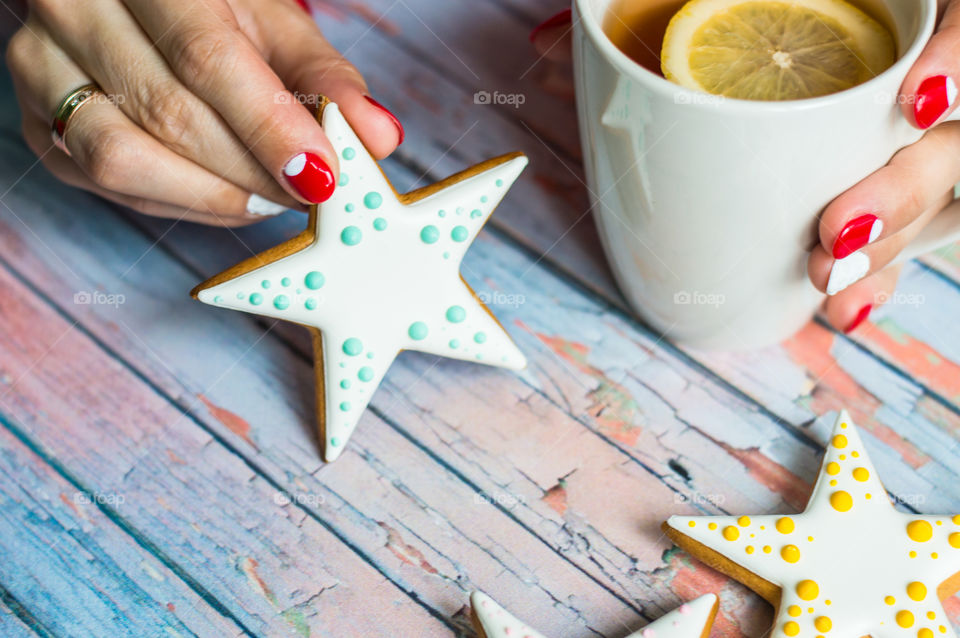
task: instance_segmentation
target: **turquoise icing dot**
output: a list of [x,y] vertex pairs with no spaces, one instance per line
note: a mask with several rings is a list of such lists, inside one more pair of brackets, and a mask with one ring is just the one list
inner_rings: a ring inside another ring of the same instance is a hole
[[341,241],[348,246],[354,246],[361,242],[362,236],[361,230],[355,226],[346,226],[341,233]]
[[325,282],[325,277],[320,271],[311,271],[305,276],[304,281],[306,287],[311,290],[316,290],[322,287]]
[[467,229],[463,226],[458,225],[452,229],[451,234],[452,239],[457,242],[462,242],[466,240],[469,234]]
[[420,237],[423,242],[427,244],[434,244],[439,238],[439,231],[435,225],[428,225],[421,228]]
[[443,256],[444,259],[449,259],[450,255],[451,254],[447,251],[445,251],[442,256]]
[[373,223],[374,229],[378,231],[384,231],[387,227],[387,221],[383,218],[376,218]]
[[349,213],[354,211],[355,207],[353,203],[347,203],[345,206],[345,211]]
[[484,195],[480,199],[481,203],[487,203],[488,201],[488,197]]
[[342,152],[342,157],[347,160],[353,160],[356,155],[355,150],[351,147],[346,147]]
[[358,378],[364,382],[368,382],[372,380],[374,375],[374,372],[372,368],[368,366],[363,366],[358,372]]
[[279,310],[284,310],[288,308],[290,303],[289,298],[285,295],[278,295],[274,298],[273,303],[274,307]]
[[477,360],[482,360],[483,358],[483,357],[482,353],[477,353],[475,356]]
[[442,218],[446,216],[446,211],[441,209],[441,210],[438,211],[438,216]]
[[260,305],[263,301],[263,296],[259,293],[252,293],[249,298],[250,303],[253,305]]
[[454,349],[459,348],[460,344],[459,340],[457,339],[451,339],[448,344],[450,348]]
[[351,406],[350,402],[345,401],[340,403],[339,408],[342,412],[346,412],[350,410]]
[[349,356],[355,356],[361,353],[363,349],[362,343],[359,339],[351,337],[345,340],[342,346],[343,352]]
[[459,215],[463,214],[465,211],[466,210],[462,207],[458,207],[455,212]]
[[455,305],[448,308],[446,312],[446,318],[449,322],[454,323],[458,323],[462,322],[465,318],[466,314],[463,307]]
[[243,292],[238,292],[236,295],[237,299],[243,299],[245,295]]
[[476,343],[481,344],[485,343],[487,339],[487,336],[482,332],[477,332],[474,336],[473,338]]
[[289,277],[285,277],[281,279],[281,285],[285,287],[286,287],[290,286],[291,282],[290,278]]
[[503,180],[501,179],[497,179],[495,182],[496,186],[498,187],[502,187],[503,185]]
[[366,356],[369,359],[373,359],[374,357],[374,353],[372,352],[368,352]]
[[216,295],[213,301],[213,302],[219,304],[220,302],[221,304],[223,300],[221,296],[220,295]]
[[429,331],[427,326],[424,322],[418,321],[410,325],[408,331],[408,335],[413,339],[418,341],[425,339]]
[[263,280],[261,283],[261,287],[264,289],[269,289],[272,283],[268,280]]
[[372,210],[380,207],[383,201],[381,194],[375,191],[371,191],[366,194],[363,201],[365,207]]
[[338,186],[346,186],[349,182],[349,176],[345,173],[341,172],[338,182]]
[[340,362],[339,365],[340,368],[345,368],[346,366],[346,364],[344,362]]
[[473,218],[478,218],[482,216],[482,212],[478,209],[473,209],[475,210],[471,211],[470,217]]
[[348,379],[343,379],[340,383],[340,387],[343,389],[349,389],[351,386],[351,381]]
[[316,299],[311,298],[306,300],[304,304],[306,309],[311,310],[312,310],[316,309],[318,304]]
[[331,447],[332,446],[336,447],[340,445],[339,439],[336,437],[332,437],[330,440]]

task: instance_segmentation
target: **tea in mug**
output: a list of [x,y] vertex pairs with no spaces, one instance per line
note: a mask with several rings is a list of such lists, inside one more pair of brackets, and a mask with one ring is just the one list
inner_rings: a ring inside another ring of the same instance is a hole
[[803,99],[831,94],[857,86],[888,69],[896,61],[896,45],[891,30],[864,10],[843,0],[613,0],[604,21],[604,31],[617,47],[639,64],[687,88],[738,99],[775,101]]

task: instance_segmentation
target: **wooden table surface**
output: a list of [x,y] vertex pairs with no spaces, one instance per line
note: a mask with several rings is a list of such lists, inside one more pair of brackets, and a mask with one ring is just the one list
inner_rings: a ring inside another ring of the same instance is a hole
[[[341,459],[328,467],[320,461],[315,431],[311,353],[306,330],[200,304],[186,294],[198,281],[301,230],[305,217],[294,213],[236,232],[141,217],[55,181],[32,156],[18,135],[19,117],[4,71],[0,178],[0,636],[470,636],[467,594],[483,589],[549,636],[623,636],[698,594],[715,590],[723,601],[714,636],[763,636],[772,611],[754,595],[671,547],[657,527],[671,513],[789,513],[804,506],[835,411],[848,407],[898,507],[926,513],[960,513],[960,249],[954,247],[907,266],[897,296],[851,339],[816,320],[790,341],[762,351],[732,354],[692,352],[660,339],[627,313],[603,260],[586,203],[572,104],[544,89],[551,81],[525,39],[535,23],[563,7],[562,0],[458,0],[438,9],[436,0],[342,0],[318,9],[317,18],[335,44],[365,73],[373,93],[405,123],[408,140],[383,167],[400,189],[432,181],[486,158],[519,148],[533,161],[465,258],[463,276],[484,296],[530,360],[522,374],[407,352],[392,367]],[[520,108],[474,104],[480,90],[523,94]],[[946,603],[954,624],[960,623],[960,599]]]

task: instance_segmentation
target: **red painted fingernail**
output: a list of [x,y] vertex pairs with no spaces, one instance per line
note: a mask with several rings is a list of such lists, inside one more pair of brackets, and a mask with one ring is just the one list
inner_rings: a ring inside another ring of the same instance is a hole
[[918,89],[915,102],[915,116],[917,124],[920,128],[927,129],[937,122],[956,101],[958,90],[955,81],[949,76],[940,75],[927,78]]
[[402,144],[405,138],[405,131],[399,119],[389,110],[369,95],[364,95],[365,99],[374,106],[376,107],[386,114],[392,121],[398,129],[399,135],[398,145]]
[[327,164],[316,154],[305,152],[295,156],[283,167],[283,172],[287,180],[303,198],[313,203],[320,203],[326,201],[333,194],[335,187],[334,174]]
[[884,226],[883,221],[873,214],[867,214],[850,221],[840,232],[833,246],[833,258],[842,259],[861,249],[877,240],[881,234]]
[[307,0],[295,0],[296,3],[300,6],[309,14],[311,13],[310,7],[309,6],[307,2]]
[[537,35],[543,30],[547,28],[556,27],[571,22],[572,18],[572,9],[565,9],[543,22],[532,30],[529,36],[529,40],[533,42]]
[[854,319],[844,331],[847,334],[851,333],[859,327],[869,316],[873,309],[873,304],[868,304],[862,307]]

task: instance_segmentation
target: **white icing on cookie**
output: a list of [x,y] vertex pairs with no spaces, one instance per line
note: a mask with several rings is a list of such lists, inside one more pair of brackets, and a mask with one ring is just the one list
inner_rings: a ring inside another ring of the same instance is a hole
[[868,635],[877,638],[951,638],[955,636],[937,594],[938,586],[960,571],[960,516],[925,516],[900,513],[894,509],[846,411],[839,415],[821,472],[806,510],[802,514],[729,517],[671,517],[667,523],[672,529],[707,546],[782,590],[782,599],[771,636],[855,638]]
[[[718,598],[713,594],[707,594],[670,612],[627,638],[699,638],[706,636],[718,606]],[[474,592],[471,596],[471,604],[474,614],[479,621],[487,638],[545,638],[540,634],[516,619],[486,595],[480,592]]]
[[515,369],[526,366],[525,357],[458,274],[462,258],[484,223],[528,162],[524,156],[514,157],[411,204],[402,204],[376,164],[334,104],[328,104],[323,111],[323,127],[340,158],[341,173],[338,188],[329,200],[319,206],[316,239],[310,246],[236,278],[199,291],[198,298],[205,303],[299,323],[322,330],[324,398],[325,458],[330,462],[338,457],[397,353],[406,349]]

